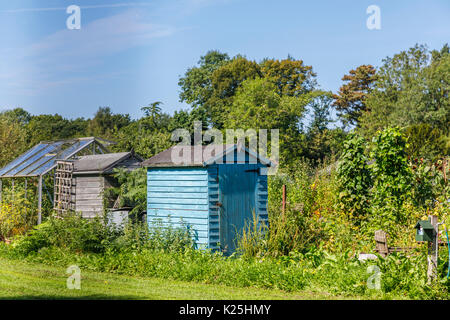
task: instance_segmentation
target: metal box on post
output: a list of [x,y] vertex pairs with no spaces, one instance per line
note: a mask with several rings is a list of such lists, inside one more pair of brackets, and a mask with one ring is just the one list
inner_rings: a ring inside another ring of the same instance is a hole
[[430,221],[428,220],[422,220],[417,223],[415,227],[416,229],[416,238],[415,236],[416,241],[422,242],[426,241],[428,242],[432,242],[433,240],[434,232],[434,228]]

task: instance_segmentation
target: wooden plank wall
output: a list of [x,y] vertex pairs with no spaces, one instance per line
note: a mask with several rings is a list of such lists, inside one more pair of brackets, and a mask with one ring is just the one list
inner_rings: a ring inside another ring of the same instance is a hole
[[76,179],[76,212],[81,212],[84,218],[92,218],[98,215],[103,215],[103,199],[104,181],[104,177],[100,176],[77,176]]
[[198,247],[204,246],[208,246],[208,214],[209,210],[208,199],[208,172],[206,168],[148,168],[147,190],[148,194],[147,209],[147,217],[150,228],[161,223],[163,227],[171,226],[175,228],[179,227],[183,227],[182,221],[190,226],[195,235],[195,240]]

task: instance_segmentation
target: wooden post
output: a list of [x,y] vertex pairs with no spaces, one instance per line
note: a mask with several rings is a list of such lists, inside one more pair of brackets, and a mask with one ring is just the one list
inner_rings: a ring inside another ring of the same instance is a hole
[[42,176],[43,175],[39,176],[38,189],[38,224],[41,224],[42,220]]
[[447,158],[444,158],[443,163],[443,173],[445,184],[447,181],[446,171],[447,161],[448,161]]
[[15,194],[15,181],[16,180],[12,179],[12,206],[14,206]]
[[286,204],[286,185],[283,185],[282,191],[283,189],[282,204],[282,211],[283,215],[285,214]]
[[389,249],[387,243],[387,233],[382,230],[378,230],[376,231],[375,232],[375,236],[376,250],[382,257],[386,257],[389,253]]
[[434,228],[432,242],[428,242],[428,266],[427,273],[428,283],[430,283],[437,278],[438,255],[438,223],[437,216],[433,215],[429,216],[430,221]]

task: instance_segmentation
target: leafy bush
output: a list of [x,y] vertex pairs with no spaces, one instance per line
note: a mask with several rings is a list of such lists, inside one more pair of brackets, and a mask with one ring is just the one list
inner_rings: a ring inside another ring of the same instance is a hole
[[117,180],[119,186],[117,187],[108,188],[105,192],[105,197],[111,199],[115,199],[119,198],[119,207],[129,207],[133,208],[129,214],[133,217],[137,217],[146,210],[147,200],[147,177],[145,168],[129,171],[123,168],[117,169],[114,169],[114,176]]
[[61,218],[54,216],[50,217],[47,221],[36,227],[31,231],[28,236],[23,237],[14,244],[18,250],[26,254],[32,252],[40,250],[41,248],[53,246],[67,249],[73,251],[98,253],[105,252],[106,248],[111,244],[113,239],[117,237],[118,232],[105,224],[103,220],[98,217],[90,219],[82,219],[80,214],[70,213]]
[[[88,270],[149,277],[244,287],[276,288],[287,291],[312,290],[324,290],[333,295],[343,295],[373,298],[381,298],[446,299],[450,298],[449,283],[443,272],[447,263],[446,259],[440,259],[439,270],[439,280],[429,286],[426,282],[426,255],[424,251],[413,252],[408,256],[396,253],[384,258],[380,257],[376,260],[358,261],[356,252],[348,250],[333,254],[314,247],[304,253],[292,252],[288,255],[275,258],[266,256],[257,258],[238,256],[225,257],[220,253],[212,253],[206,250],[187,249],[183,251],[172,251],[149,249],[116,251],[110,248],[103,253],[74,253],[62,248],[48,247],[27,255],[25,260],[61,266],[76,264],[83,270]],[[370,266],[378,266],[380,273],[380,290],[369,288],[368,281],[371,275],[368,271]],[[14,254],[15,249],[0,244],[0,256],[23,259],[22,255]]]
[[365,218],[368,212],[370,205],[370,191],[373,184],[371,172],[368,166],[368,159],[366,155],[367,147],[363,138],[351,133],[344,145],[344,150],[340,159],[337,171],[337,176],[339,187],[339,209],[347,213],[356,218]]
[[5,189],[2,193],[2,201],[0,204],[0,240],[6,239],[25,234],[36,222],[34,207],[33,203],[25,195],[25,190],[18,185],[13,192],[11,189]]
[[144,249],[151,249],[181,251],[187,248],[191,248],[194,244],[192,235],[187,228],[163,228],[162,225],[156,224],[149,229],[146,223],[132,222],[128,223],[124,228],[118,228],[113,225],[105,223],[104,219],[98,217],[90,219],[83,219],[80,214],[70,213],[61,218],[54,216],[49,218],[47,221],[33,228],[26,237],[25,235],[13,244],[16,250],[24,255],[39,251],[44,248],[54,247],[63,248],[72,252],[95,253],[104,253],[108,250],[119,252],[122,251],[138,251]]
[[[373,173],[374,180],[373,199],[374,203],[379,206],[387,202],[391,203],[393,207],[400,207],[402,204],[410,195],[412,183],[412,174],[411,169],[408,165],[406,150],[406,141],[399,128],[388,128],[381,132],[373,138],[374,146],[371,156],[375,161],[371,169]],[[396,221],[401,223],[401,220]]]

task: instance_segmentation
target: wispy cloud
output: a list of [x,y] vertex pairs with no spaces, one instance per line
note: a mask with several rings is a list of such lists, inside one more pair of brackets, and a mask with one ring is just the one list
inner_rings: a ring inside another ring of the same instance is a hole
[[69,57],[74,56],[86,58],[100,56],[109,55],[128,48],[135,46],[148,44],[150,39],[171,36],[177,29],[171,26],[156,24],[146,21],[140,11],[136,10],[129,10],[120,14],[96,20],[86,25],[82,25],[81,30],[71,30],[65,29],[55,33],[30,46],[27,50],[27,54],[36,56],[38,55],[43,56],[48,53],[53,58],[56,56],[64,56]]
[[[132,7],[147,7],[153,5],[149,3],[133,2],[128,3],[103,4],[95,5],[80,6],[81,9],[94,9],[109,8]],[[40,8],[24,8],[4,10],[0,10],[0,13],[15,13],[34,12],[38,12],[57,11],[66,10],[68,7],[42,7]]]
[[[152,45],[158,39],[169,37],[180,31],[188,29],[193,27],[174,27],[179,18],[197,11],[209,6],[227,3],[234,0],[177,0],[169,2],[156,0],[145,2],[126,2],[110,4],[96,4],[81,6],[82,9],[123,8],[120,13],[102,18],[86,23],[82,20],[81,30],[74,30],[62,29],[25,46],[10,48],[6,43],[0,49],[0,95],[20,96],[24,95],[32,97],[77,84],[94,85],[110,80],[124,81],[127,77],[126,72],[120,66],[116,66],[113,62],[120,62],[113,56],[130,49]],[[40,12],[66,10],[66,7],[42,7],[40,8],[22,8],[7,10],[0,10],[0,13],[13,13]],[[169,21],[166,23],[160,23],[156,21]],[[153,6],[151,10],[147,10],[149,6]]]
[[[3,49],[0,53],[0,60],[10,61],[9,66],[5,64],[0,73],[0,79],[5,80],[2,86],[7,86],[28,95],[57,86],[62,86],[79,82],[82,80],[91,81],[93,77],[86,77],[97,67],[102,67],[104,60],[113,55],[131,48],[151,44],[154,39],[172,36],[178,29],[172,26],[157,24],[148,21],[143,13],[137,9],[129,9],[119,14],[99,19],[82,26],[80,30],[71,30],[65,29],[52,34],[31,45],[18,49],[14,49],[15,54],[11,55],[11,50]],[[117,76],[114,66],[104,77]]]

